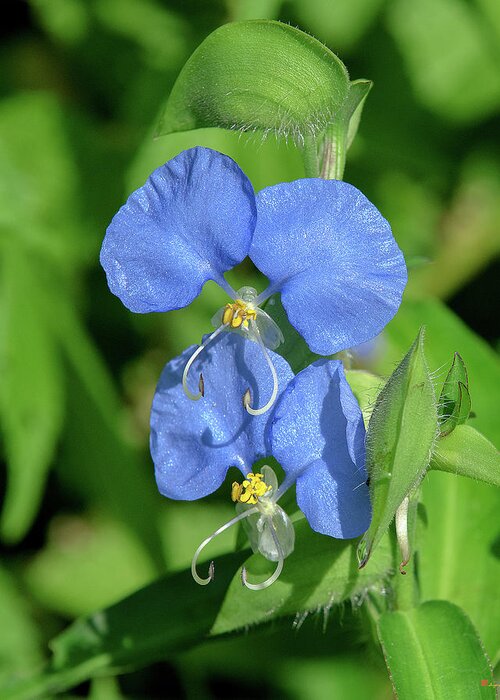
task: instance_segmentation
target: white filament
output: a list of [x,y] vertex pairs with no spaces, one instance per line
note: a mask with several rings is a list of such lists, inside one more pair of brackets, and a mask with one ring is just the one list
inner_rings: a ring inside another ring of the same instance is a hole
[[258,507],[253,507],[232,519],[219,528],[201,543],[194,554],[191,565],[191,572],[194,579],[199,585],[208,585],[214,578],[214,569],[215,571],[214,561],[210,562],[209,569],[209,574],[207,578],[200,577],[196,569],[197,561],[202,551],[213,539],[238,522],[258,512]]
[[226,328],[228,324],[223,324],[215,330],[203,344],[199,346],[191,356],[185,366],[182,379],[182,383],[183,389],[187,397],[193,401],[199,400],[203,395],[202,387],[203,383],[201,374],[199,383],[200,389],[197,394],[193,394],[189,389],[187,385],[187,379],[189,371],[193,363],[204,349]]
[[257,342],[272,373],[273,381],[273,390],[270,399],[262,408],[255,409],[250,406],[251,396],[248,388],[243,397],[243,404],[248,413],[254,416],[262,415],[270,409],[276,400],[278,392],[278,379],[276,370],[272,362],[268,352],[261,338],[257,325],[254,321],[251,321],[251,330]]
[[270,521],[269,527],[276,546],[279,557],[275,571],[269,578],[262,582],[257,584],[248,583],[246,568],[243,566],[241,573],[242,584],[249,589],[256,591],[265,589],[274,583],[279,577],[283,569],[284,562],[284,558],[281,546],[273,526]]

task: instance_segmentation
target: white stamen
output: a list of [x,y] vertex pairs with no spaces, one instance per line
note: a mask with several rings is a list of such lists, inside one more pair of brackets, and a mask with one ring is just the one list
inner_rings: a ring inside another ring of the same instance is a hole
[[203,344],[199,346],[191,356],[185,366],[182,379],[182,383],[183,389],[186,395],[190,400],[195,401],[199,400],[204,394],[204,384],[202,375],[200,373],[199,390],[197,394],[193,394],[189,389],[187,385],[187,377],[190,369],[193,363],[204,349],[226,328],[228,324],[223,324],[215,330]]
[[199,585],[208,585],[214,578],[214,572],[215,568],[213,560],[209,566],[209,574],[207,578],[201,578],[196,571],[196,567],[197,561],[203,549],[216,537],[236,523],[258,512],[258,507],[253,507],[248,510],[240,514],[219,528],[201,543],[194,554],[191,565],[191,572],[194,579]]
[[249,589],[256,591],[265,589],[274,583],[279,577],[283,569],[284,562],[284,558],[281,546],[271,521],[268,526],[273,538],[279,557],[275,571],[269,578],[262,582],[257,584],[248,583],[246,568],[243,566],[241,573],[242,584]]
[[250,323],[250,329],[257,341],[262,352],[271,371],[273,379],[273,390],[269,401],[261,408],[255,409],[250,406],[251,397],[249,388],[243,396],[243,404],[248,413],[255,416],[264,414],[266,412],[271,408],[275,401],[278,393],[278,379],[276,370],[272,362],[268,352],[262,340],[256,323],[252,320]]

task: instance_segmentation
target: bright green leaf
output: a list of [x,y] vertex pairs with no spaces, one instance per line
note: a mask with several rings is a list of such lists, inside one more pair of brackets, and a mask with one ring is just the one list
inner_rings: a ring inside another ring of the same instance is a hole
[[500,486],[500,456],[498,451],[492,443],[470,425],[459,425],[451,434],[438,440],[436,444],[431,463],[431,468],[480,480],[493,485]]
[[159,129],[161,134],[213,126],[244,131],[262,130],[281,136],[290,136],[301,143],[306,136],[321,132],[334,117],[348,96],[349,84],[346,67],[332,52],[314,38],[289,25],[267,20],[250,20],[223,25],[208,36],[192,55],[181,72],[170,95]]
[[89,617],[79,619],[51,642],[53,656],[45,673],[31,678],[10,688],[0,688],[2,700],[30,700],[63,691],[93,677],[145,666],[205,639],[209,632],[226,591],[226,586],[223,582],[228,580],[242,560],[241,554],[233,554],[217,559],[217,578],[210,586],[200,587],[192,579],[190,570],[159,580],[116,604]]
[[437,430],[437,412],[434,391],[424,353],[422,329],[409,351],[379,394],[369,423],[366,442],[367,448],[367,468],[370,479],[370,490],[373,512],[371,524],[360,545],[360,567],[365,565],[372,551],[388,528],[405,496],[419,483],[428,466]]
[[[500,598],[498,594],[498,582],[500,578],[500,543],[498,517],[500,510],[500,489],[471,479],[431,470],[427,475],[422,486],[422,498],[425,509],[427,525],[418,532],[417,539],[419,546],[419,582],[423,600],[441,599],[453,602],[463,608],[477,628],[492,660],[500,654]],[[464,429],[468,430],[468,426],[461,426],[456,430],[457,438]],[[452,440],[455,433],[442,440]]]
[[[296,545],[293,554],[286,559],[283,573],[275,583],[255,596],[255,592],[242,587],[240,575],[234,577],[212,629],[212,634],[220,634],[278,617],[323,608],[328,608],[347,599],[353,599],[381,581],[392,565],[392,557],[387,541],[363,572],[357,569],[356,548],[353,543],[344,540],[334,540],[311,531],[306,521],[301,519],[296,525]],[[245,564],[250,581],[265,580],[276,567],[258,554],[252,556]]]
[[[388,612],[382,615],[378,622],[379,635],[396,696],[400,700],[470,700],[494,699],[496,695],[493,683],[491,668],[475,629],[465,613],[455,605],[444,601],[430,601],[407,611]],[[483,687],[481,680],[490,682],[492,687]]]

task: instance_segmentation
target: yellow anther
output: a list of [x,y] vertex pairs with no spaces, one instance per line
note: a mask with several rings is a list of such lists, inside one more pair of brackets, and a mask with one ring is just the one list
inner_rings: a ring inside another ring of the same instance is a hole
[[255,309],[249,306],[242,300],[238,299],[233,303],[227,304],[224,308],[222,316],[222,323],[228,325],[232,328],[236,329],[242,326],[246,329],[248,328],[248,321],[251,319],[256,319],[257,313]]
[[243,486],[237,482],[233,482],[232,486],[231,495],[233,502],[237,502],[239,499],[241,495],[243,488]]
[[224,308],[222,318],[222,323],[225,324],[230,324],[233,317],[234,312],[232,304],[227,304]]
[[272,487],[263,481],[263,475],[260,473],[249,473],[241,485],[235,482],[232,485],[231,497],[234,502],[239,502],[255,505],[258,499],[270,491]]

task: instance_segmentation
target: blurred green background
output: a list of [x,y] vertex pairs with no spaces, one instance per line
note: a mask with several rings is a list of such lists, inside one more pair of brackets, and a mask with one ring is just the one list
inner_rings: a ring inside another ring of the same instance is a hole
[[[48,655],[47,642],[74,618],[111,603],[165,572],[187,567],[198,543],[233,513],[226,490],[199,503],[169,503],[157,494],[148,448],[149,407],[163,363],[208,332],[212,314],[226,300],[216,285],[208,286],[191,308],[166,315],[135,316],[110,294],[97,258],[105,229],[116,210],[153,169],[186,148],[203,144],[230,154],[250,177],[255,188],[303,176],[300,152],[292,145],[213,129],[153,138],[161,111],[181,67],[202,39],[223,22],[253,18],[278,18],[309,32],[333,49],[347,65],[352,79],[366,77],[376,83],[366,103],[360,130],[349,154],[345,179],[359,187],[387,217],[412,269],[404,306],[383,337],[379,352],[369,367],[387,376],[405,351],[422,323],[427,325],[429,361],[438,381],[454,350],[462,351],[471,375],[471,392],[478,428],[493,441],[499,435],[491,384],[499,333],[495,296],[498,292],[500,233],[500,6],[496,0],[164,0],[16,0],[2,26],[0,89],[0,394],[1,448],[0,681],[20,677],[38,667]],[[96,698],[334,698],[391,698],[391,690],[381,655],[369,646],[372,632],[361,607],[347,605],[328,614],[278,622],[240,637],[208,643],[141,671],[80,686],[71,695]],[[469,506],[492,498],[490,488],[450,476],[460,510],[453,514],[445,508],[449,489],[437,474],[427,503],[438,534],[451,519],[467,522]],[[486,638],[488,612],[478,591],[474,605],[450,574],[450,581],[426,582],[428,597],[449,597],[464,606]],[[481,531],[494,534],[495,523],[486,519],[454,544],[444,541],[448,566],[464,579],[459,556],[470,547],[479,558]],[[232,273],[235,287],[262,283],[248,264]],[[214,555],[232,548],[235,534],[227,533],[211,548]],[[474,557],[465,573],[465,586],[477,576]],[[498,548],[490,555],[498,570]]]

